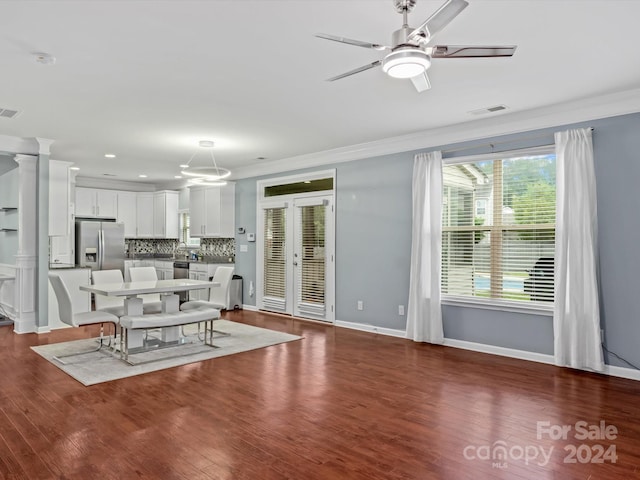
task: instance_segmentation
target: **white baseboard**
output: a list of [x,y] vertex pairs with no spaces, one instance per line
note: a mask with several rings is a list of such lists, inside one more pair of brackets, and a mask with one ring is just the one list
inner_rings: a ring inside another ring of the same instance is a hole
[[402,330],[392,329],[380,327],[368,324],[364,324],[335,320],[335,326],[336,326],[374,333],[390,336],[402,338],[406,338],[406,331]]
[[640,371],[631,368],[605,365],[605,370],[601,373],[608,375],[623,378],[635,380],[640,380]]
[[242,310],[254,311],[258,311],[258,309],[255,305],[251,305],[243,304]]
[[[445,338],[443,346],[445,346],[501,356],[552,365],[555,364],[553,355],[544,354],[472,342],[454,339]],[[335,326],[384,335],[402,338],[406,338],[406,332],[403,330],[392,329],[379,327],[373,325],[342,321],[336,321]],[[599,373],[611,376],[640,381],[640,371],[630,368],[606,365],[603,372],[597,372],[586,370],[592,373]]]
[[444,345],[451,347],[484,353],[486,353],[523,360],[533,361],[546,364],[554,365],[554,359],[553,355],[544,354],[496,346],[460,340],[444,338]]

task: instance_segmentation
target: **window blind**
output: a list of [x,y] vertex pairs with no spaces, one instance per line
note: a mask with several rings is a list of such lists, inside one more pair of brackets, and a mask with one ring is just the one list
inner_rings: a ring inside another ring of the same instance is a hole
[[286,304],[286,208],[269,208],[264,210],[264,272],[263,283],[264,287],[263,298],[263,304],[266,309],[280,311],[284,311]]
[[299,252],[297,252],[297,295],[298,309],[306,314],[324,316],[325,312],[325,273],[326,269],[325,246],[325,204],[298,207],[299,223],[300,227],[297,231],[298,237],[297,241]]
[[466,296],[524,302],[553,302],[555,223],[555,156],[550,153],[541,155],[517,156],[443,166],[443,199],[442,294]]

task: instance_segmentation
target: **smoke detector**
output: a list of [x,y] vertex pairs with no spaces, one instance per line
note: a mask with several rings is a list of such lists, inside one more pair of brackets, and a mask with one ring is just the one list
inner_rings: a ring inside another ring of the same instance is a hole
[[53,56],[47,53],[41,52],[37,52],[33,54],[36,61],[37,62],[41,64],[47,65],[51,65],[55,64],[56,60],[57,59]]

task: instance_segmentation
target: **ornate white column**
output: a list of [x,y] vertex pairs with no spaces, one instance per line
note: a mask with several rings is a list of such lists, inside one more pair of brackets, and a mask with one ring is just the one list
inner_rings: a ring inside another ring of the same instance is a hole
[[36,315],[35,311],[36,291],[36,265],[37,261],[36,250],[36,227],[37,215],[36,190],[37,156],[18,154],[13,158],[19,164],[18,179],[18,252],[16,256],[16,278],[15,283],[16,293],[16,316],[14,320],[14,332],[19,333],[35,332],[36,328]]

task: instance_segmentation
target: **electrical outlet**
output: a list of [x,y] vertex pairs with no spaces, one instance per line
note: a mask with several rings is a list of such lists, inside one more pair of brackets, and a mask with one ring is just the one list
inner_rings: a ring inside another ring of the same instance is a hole
[[398,313],[400,316],[404,316],[405,314],[405,312],[404,305],[399,305],[398,308]]
[[363,302],[364,301],[361,300],[357,301],[357,310],[363,310]]

